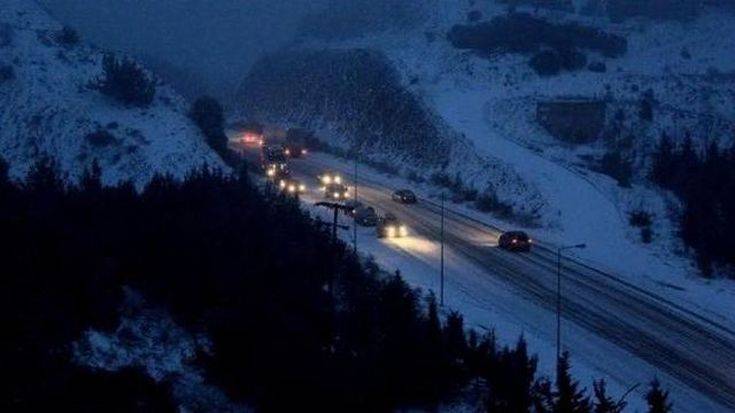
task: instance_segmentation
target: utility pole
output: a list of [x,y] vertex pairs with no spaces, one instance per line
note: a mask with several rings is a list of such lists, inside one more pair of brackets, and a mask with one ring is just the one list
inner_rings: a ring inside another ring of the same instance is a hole
[[441,196],[441,203],[440,238],[440,306],[444,307],[444,203],[445,195],[443,190]]
[[349,211],[351,209],[344,205],[338,203],[326,202],[318,202],[314,205],[327,208],[333,210],[332,236],[332,242],[336,244],[337,236],[337,228],[339,227],[344,229],[348,229],[350,227],[342,225],[338,225],[338,216],[340,211],[345,212]]
[[[337,244],[337,228],[339,227],[344,229],[348,229],[349,227],[341,225],[338,225],[338,216],[340,211],[346,212],[350,209],[344,205],[338,203],[326,202],[318,202],[314,205],[327,208],[333,210],[333,218],[331,238],[333,246]],[[330,294],[333,294],[334,285],[334,279],[330,278],[328,281],[328,290]]]
[[[556,356],[557,368],[561,357],[561,285],[561,255],[563,250],[578,249],[582,249],[586,248],[586,244],[578,244],[576,245],[563,246],[557,248],[557,283],[556,306]],[[557,369],[557,376],[558,374],[558,367]]]

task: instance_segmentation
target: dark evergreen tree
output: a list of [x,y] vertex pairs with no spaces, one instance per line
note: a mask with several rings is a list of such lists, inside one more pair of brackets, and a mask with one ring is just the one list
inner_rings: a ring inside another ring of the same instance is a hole
[[662,389],[658,380],[659,379],[654,379],[650,384],[650,388],[646,395],[646,400],[648,407],[648,413],[668,413],[672,411],[672,404],[668,400],[669,392]]
[[616,401],[611,397],[607,393],[605,380],[601,378],[601,380],[593,382],[594,396],[593,409],[593,413],[618,413],[622,412],[627,404],[625,401]]
[[101,178],[102,172],[101,168],[97,160],[95,159],[92,164],[90,168],[86,168],[80,180],[79,186],[82,191],[92,195],[97,195],[101,192],[102,188],[102,182]]
[[663,132],[653,156],[650,177],[654,182],[666,188],[670,188],[675,170],[675,162],[674,147],[668,135],[664,132]]
[[654,116],[653,107],[654,99],[653,92],[650,88],[642,97],[639,104],[639,118],[644,121],[648,122],[652,121]]
[[9,176],[9,165],[4,159],[0,158],[0,191],[8,190],[10,188],[11,184]]
[[193,104],[189,113],[190,118],[194,121],[201,130],[210,140],[210,145],[220,150],[224,148],[226,144],[226,139],[224,136],[224,112],[222,107],[218,101],[212,97],[204,96],[197,99]]
[[487,404],[487,412],[527,412],[534,403],[534,396],[533,392],[537,362],[536,357],[529,357],[525,340],[522,336],[514,349],[505,348],[499,355],[497,362],[493,364],[488,381],[489,385],[489,392]]
[[78,32],[73,28],[68,26],[64,26],[56,35],[56,41],[60,44],[66,47],[70,47],[78,44],[80,40]]
[[156,92],[155,80],[151,79],[137,63],[127,58],[120,60],[112,54],[106,54],[103,59],[103,77],[98,80],[92,85],[102,93],[113,98],[126,105],[145,107],[149,106],[152,102]]
[[450,358],[454,361],[461,360],[466,353],[467,347],[466,334],[464,330],[464,324],[462,315],[456,311],[452,311],[447,317],[446,328],[445,326],[444,333],[446,346],[446,350]]
[[557,375],[555,384],[554,403],[553,413],[587,413],[591,411],[589,399],[585,394],[585,389],[579,390],[579,383],[573,380],[569,372],[570,366],[568,353],[564,351],[557,365]]

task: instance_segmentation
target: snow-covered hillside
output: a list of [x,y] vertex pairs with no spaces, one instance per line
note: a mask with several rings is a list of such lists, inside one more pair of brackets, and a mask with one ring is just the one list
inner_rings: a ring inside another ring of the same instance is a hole
[[[676,236],[676,227],[670,218],[672,198],[647,182],[648,156],[663,131],[675,138],[682,138],[687,130],[703,144],[715,136],[725,143],[731,139],[735,118],[733,110],[735,97],[735,24],[730,16],[708,8],[698,19],[688,22],[630,19],[622,23],[611,23],[605,18],[548,10],[519,7],[518,11],[531,13],[554,22],[575,21],[627,37],[628,52],[620,58],[608,58],[596,52],[587,52],[589,62],[603,62],[607,68],[604,73],[584,69],[551,77],[540,77],[528,65],[529,55],[502,53],[487,55],[454,48],[446,36],[454,24],[467,24],[471,11],[479,12],[480,22],[507,13],[507,6],[490,1],[472,2],[441,1],[432,4],[430,16],[420,27],[404,30],[391,30],[338,40],[318,38],[299,41],[294,47],[327,50],[373,49],[385,55],[399,73],[401,86],[421,100],[451,130],[472,148],[473,155],[502,165],[526,187],[538,191],[545,205],[540,222],[544,228],[533,230],[546,239],[561,243],[586,241],[591,247],[581,254],[603,266],[640,275],[649,272],[671,281],[697,274],[684,258],[687,254]],[[614,140],[600,139],[588,144],[574,145],[555,139],[536,121],[536,104],[542,100],[572,95],[607,101],[607,129],[614,121],[621,131]],[[612,148],[621,148],[633,163],[633,186],[623,189],[610,177],[593,171],[593,162]],[[639,208],[654,215],[654,242],[644,245],[637,230],[629,226],[628,213]],[[649,121],[639,119],[640,101],[650,88],[653,99],[653,119]]]
[[[61,169],[73,180],[96,159],[102,169],[104,183],[131,180],[140,186],[157,172],[182,176],[191,169],[205,164],[225,168],[220,159],[209,149],[198,129],[186,116],[187,104],[169,87],[159,83],[154,101],[148,108],[128,108],[89,88],[89,83],[101,75],[102,52],[84,44],[64,45],[56,40],[62,25],[54,21],[32,1],[16,0],[0,0],[0,23],[7,38],[6,46],[0,43],[0,66],[10,67],[13,75],[0,83],[0,155],[11,164],[11,174],[17,177],[24,175],[35,160],[44,155],[55,158]],[[105,139],[95,139],[94,134],[106,130]]]
[[520,179],[515,172],[490,154],[478,156],[472,143],[450,126],[428,106],[402,84],[398,73],[380,52],[358,49],[339,50],[290,50],[269,57],[254,66],[245,80],[238,98],[241,110],[238,116],[286,127],[307,128],[316,132],[316,136],[334,146],[359,153],[363,158],[389,165],[404,174],[428,179],[440,173],[445,179],[484,193],[490,192],[511,206],[516,213],[525,217],[537,216],[545,206],[537,190]]

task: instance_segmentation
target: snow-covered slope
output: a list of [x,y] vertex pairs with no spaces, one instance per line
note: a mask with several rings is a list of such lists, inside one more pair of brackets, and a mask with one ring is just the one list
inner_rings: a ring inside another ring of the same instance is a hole
[[[9,34],[9,44],[0,47],[0,66],[11,66],[14,75],[0,84],[0,155],[9,162],[13,176],[22,176],[39,156],[48,155],[56,159],[61,169],[73,179],[95,160],[101,164],[104,182],[110,183],[122,180],[131,180],[139,185],[147,181],[156,171],[181,176],[192,168],[205,164],[224,168],[222,162],[206,145],[203,137],[186,115],[186,103],[168,86],[159,83],[154,101],[148,109],[128,108],[89,88],[89,83],[101,75],[102,52],[82,44],[63,46],[56,41],[56,35],[62,27],[39,8],[35,2],[22,0],[0,0],[0,23]],[[93,139],[89,135],[103,130],[112,135],[113,139]]]
[[[535,231],[548,240],[562,243],[587,241],[590,247],[583,255],[605,266],[632,272],[665,272],[671,281],[671,273],[683,275],[696,273],[681,256],[683,248],[675,235],[676,227],[669,219],[670,198],[646,181],[647,157],[663,130],[678,139],[688,130],[703,143],[713,136],[728,141],[735,122],[735,75],[735,18],[711,8],[691,22],[632,20],[614,24],[603,18],[521,7],[517,10],[555,21],[576,21],[626,36],[629,50],[622,58],[611,59],[594,52],[587,52],[590,62],[601,61],[608,67],[604,74],[590,71],[565,72],[555,77],[540,77],[527,65],[531,56],[518,54],[483,55],[454,48],[445,37],[453,25],[467,23],[470,11],[480,12],[482,21],[506,13],[507,7],[496,2],[458,2],[446,0],[433,4],[431,16],[421,27],[402,31],[392,30],[339,40],[314,39],[299,42],[298,47],[342,49],[374,49],[385,55],[400,74],[402,84],[474,149],[473,155],[497,160],[529,187],[538,190],[545,205],[541,221],[544,227]],[[555,139],[536,122],[536,105],[540,100],[570,95],[605,99],[608,103],[608,122],[615,120],[617,111],[623,113],[622,130],[613,141],[601,139],[590,144],[573,146]],[[599,157],[611,148],[622,146],[634,162],[633,188],[620,188],[612,178],[592,171],[588,159]],[[644,209],[654,213],[654,243],[644,246],[636,230],[628,225],[628,213],[635,209]],[[639,119],[639,103],[647,89],[652,90],[654,113],[652,122]]]
[[406,86],[408,82],[381,53],[370,49],[353,48],[341,49],[317,48],[316,49],[288,50],[264,59],[255,65],[246,78],[237,99],[238,116],[287,127],[302,127],[315,131],[317,137],[349,152],[356,151],[362,158],[389,165],[403,175],[437,180],[438,175],[446,182],[451,181],[456,192],[474,189],[484,194],[490,194],[511,207],[517,216],[530,221],[541,215],[546,205],[538,190],[523,180],[501,160],[489,153],[479,156],[472,142],[435,112],[433,108]]

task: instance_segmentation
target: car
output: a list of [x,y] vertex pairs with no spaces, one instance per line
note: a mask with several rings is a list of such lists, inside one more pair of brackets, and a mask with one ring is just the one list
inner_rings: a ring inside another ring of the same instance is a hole
[[352,199],[351,199],[344,202],[344,206],[348,208],[346,212],[347,215],[354,218],[356,213],[359,209],[363,208],[363,204],[359,201]]
[[246,122],[240,121],[233,123],[230,127],[237,135],[236,140],[245,145],[258,146],[262,146],[264,143],[264,126],[254,122]]
[[349,189],[345,184],[332,182],[322,187],[324,193],[324,197],[327,198],[337,200],[344,200],[349,199],[350,193]]
[[268,179],[277,180],[286,178],[290,176],[290,171],[287,163],[283,162],[265,162],[263,165],[263,169]]
[[395,191],[392,195],[392,199],[393,201],[405,204],[414,204],[418,201],[415,193],[410,190],[406,189],[401,189]]
[[300,194],[306,192],[306,185],[298,180],[289,178],[284,178],[279,181],[279,189],[285,193],[292,195]]
[[376,227],[376,233],[378,238],[400,238],[408,235],[408,229],[406,225],[402,223],[392,214],[389,213],[378,219]]
[[524,231],[509,231],[500,235],[498,242],[498,246],[503,249],[514,252],[529,252],[531,248],[532,240]]
[[354,213],[354,219],[357,224],[363,226],[370,227],[378,225],[378,216],[374,208],[369,206],[363,206],[356,209]]
[[308,151],[305,147],[297,143],[290,142],[284,145],[284,152],[286,156],[293,158],[299,158],[303,156],[307,155]]

